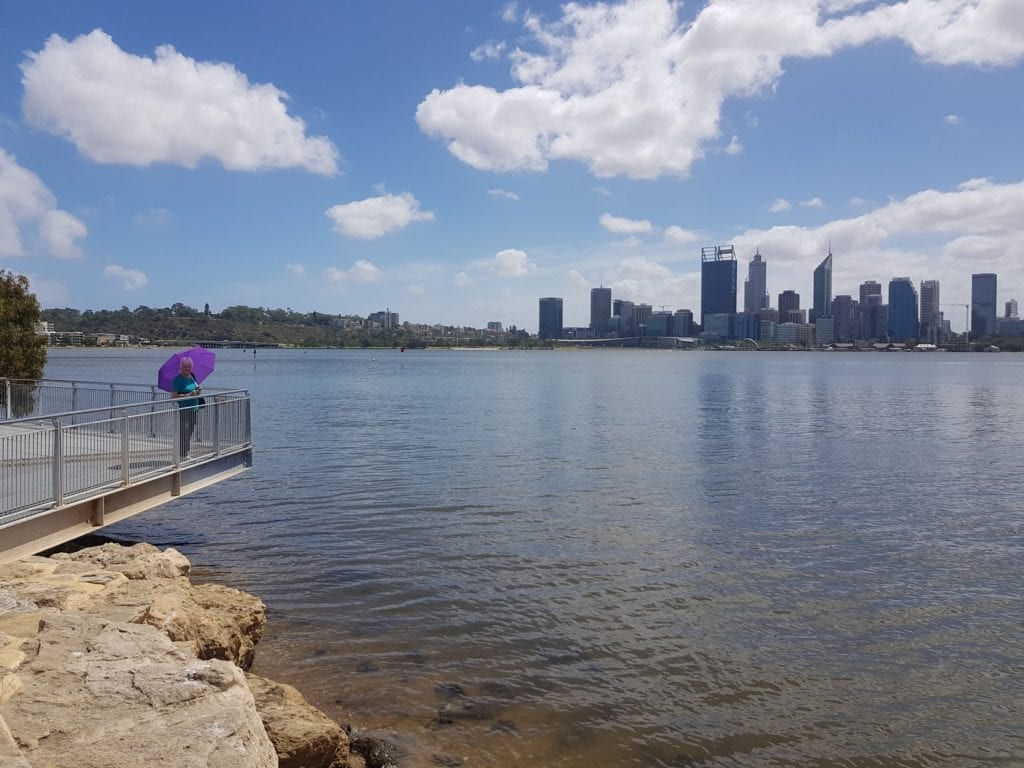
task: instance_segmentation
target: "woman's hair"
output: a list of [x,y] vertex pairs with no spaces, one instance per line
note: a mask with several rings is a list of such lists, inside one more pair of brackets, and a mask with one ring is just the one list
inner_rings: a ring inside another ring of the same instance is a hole
[[183,357],[180,361],[180,367],[182,367],[186,364],[191,367],[193,366],[193,361],[191,357]]

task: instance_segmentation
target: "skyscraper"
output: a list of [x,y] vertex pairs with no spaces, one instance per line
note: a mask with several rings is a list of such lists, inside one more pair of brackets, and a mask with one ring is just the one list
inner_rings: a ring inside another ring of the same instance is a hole
[[917,290],[909,277],[895,277],[890,280],[888,289],[889,299],[889,314],[888,325],[890,338],[894,341],[901,342],[918,338],[919,331],[918,314],[918,301]]
[[562,336],[563,328],[563,298],[548,297],[539,299],[539,324],[538,337],[542,339],[557,339]]
[[744,311],[758,314],[761,309],[771,306],[767,292],[766,271],[766,264],[758,248],[753,259],[748,266],[748,276],[744,285]]
[[808,322],[814,323],[818,317],[827,316],[831,313],[833,256],[829,248],[829,253],[813,272],[813,297],[812,306]]
[[702,251],[701,290],[701,321],[703,326],[705,317],[709,314],[727,314],[732,315],[736,314],[737,292],[737,266],[733,245],[722,246],[704,247]]
[[936,280],[921,281],[920,292],[920,320],[921,332],[920,337],[931,344],[938,344],[942,339],[942,316],[940,300],[940,283]]
[[792,290],[788,289],[779,294],[778,301],[779,323],[794,322],[800,322],[800,298],[799,294]]
[[611,288],[600,287],[591,289],[590,304],[590,328],[597,337],[609,333],[609,320],[611,316],[612,304]]
[[1018,303],[1016,299],[1011,299],[1005,303],[1005,310],[1004,319],[1013,320],[1018,319]]
[[869,280],[861,284],[859,290],[859,302],[862,308],[876,302],[869,301],[868,297],[876,294],[879,298],[877,305],[883,303],[881,299],[882,293],[882,286],[877,281]]
[[971,322],[971,338],[979,338],[995,334],[996,319],[997,275],[992,273],[978,273],[972,275]]
[[856,323],[857,311],[857,305],[850,295],[839,295],[834,298],[830,312],[834,320],[834,342],[852,342],[859,330]]

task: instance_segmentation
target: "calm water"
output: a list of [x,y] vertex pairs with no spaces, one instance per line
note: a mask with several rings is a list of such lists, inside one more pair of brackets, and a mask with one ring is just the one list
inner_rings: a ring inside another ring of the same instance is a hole
[[[255,468],[245,475],[110,529],[109,534],[179,548],[206,579],[224,581],[264,598],[271,620],[254,670],[292,683],[336,719],[378,729],[408,752],[405,766],[1019,766],[1024,764],[1024,529],[1021,513],[1024,355],[701,353],[629,350],[554,352],[259,351],[223,350],[210,385],[249,387],[254,397]],[[54,351],[47,365],[48,377],[149,382],[166,351]]]

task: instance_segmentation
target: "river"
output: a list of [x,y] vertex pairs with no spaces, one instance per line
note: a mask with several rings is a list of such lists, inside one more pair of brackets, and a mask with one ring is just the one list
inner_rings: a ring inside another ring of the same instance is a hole
[[[254,593],[268,604],[269,626],[253,670],[294,684],[329,715],[382,733],[406,752],[404,766],[803,766],[856,768],[1024,765],[1024,524],[1021,514],[1024,354],[679,352],[651,350],[498,351],[294,350],[221,350],[209,386],[247,387],[253,395],[254,468],[245,474],[105,530],[111,536],[176,547],[191,559],[201,580],[223,582]],[[151,383],[168,350],[51,350],[45,374],[50,378]]]

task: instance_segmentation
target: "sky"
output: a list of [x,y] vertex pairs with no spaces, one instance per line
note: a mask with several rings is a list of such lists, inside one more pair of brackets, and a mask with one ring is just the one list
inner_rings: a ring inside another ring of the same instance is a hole
[[588,325],[590,288],[611,287],[613,298],[699,313],[701,248],[733,244],[738,260],[740,310],[748,261],[758,249],[765,259],[771,305],[788,288],[810,306],[813,268],[832,250],[834,293],[854,295],[864,280],[939,280],[946,319],[962,330],[973,272],[998,274],[998,304],[1024,297],[1024,19],[1019,0],[704,0],[633,0],[599,3],[373,0],[221,3],[153,0],[147,3],[7,0],[0,1],[0,267],[26,275],[43,308],[110,309],[186,305],[218,311],[234,304],[362,316],[388,308],[406,322],[484,327],[491,320],[537,332],[539,297],[563,297],[565,325]]

